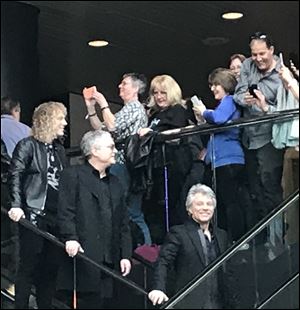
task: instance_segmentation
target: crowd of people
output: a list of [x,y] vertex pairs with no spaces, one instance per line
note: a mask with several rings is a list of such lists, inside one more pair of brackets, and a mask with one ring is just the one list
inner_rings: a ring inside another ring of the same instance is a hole
[[[15,284],[16,309],[27,309],[32,285],[36,287],[37,304],[39,309],[51,309],[55,290],[73,291],[73,267],[76,256],[80,251],[96,262],[119,271],[124,277],[130,273],[132,266],[131,259],[133,248],[139,245],[157,243],[162,244],[156,266],[152,288],[148,298],[155,305],[168,301],[168,270],[176,271],[175,293],[210,264],[234,242],[238,241],[249,229],[277,206],[283,199],[281,184],[284,150],[276,148],[272,143],[272,123],[266,123],[248,127],[227,129],[211,135],[206,139],[199,135],[167,141],[163,144],[156,145],[152,142],[157,133],[204,122],[211,124],[226,124],[242,117],[262,116],[276,111],[278,105],[277,91],[281,85],[299,101],[299,71],[293,66],[291,71],[275,54],[273,42],[267,34],[258,31],[250,37],[249,44],[251,56],[247,58],[239,53],[230,57],[229,68],[216,68],[209,74],[208,83],[217,104],[213,110],[200,100],[198,105],[183,99],[181,87],[173,77],[167,74],[155,76],[150,83],[148,103],[146,107],[138,98],[146,89],[148,83],[142,73],[125,73],[119,85],[119,94],[125,106],[113,115],[107,98],[95,86],[82,92],[92,130],[84,134],[80,145],[84,161],[82,165],[68,166],[62,141],[66,122],[67,111],[63,103],[51,101],[40,104],[34,111],[31,128],[20,122],[20,103],[7,97],[1,99],[1,161],[6,170],[2,175],[2,183],[8,194],[6,204],[10,220],[17,222],[24,218],[40,229],[60,239],[65,245],[65,254],[46,239],[19,225],[19,261]],[[113,298],[113,283],[111,278],[93,268],[86,261],[78,260],[77,290],[79,294],[79,309],[98,309],[102,307],[104,298]],[[141,176],[131,170],[126,163],[128,155],[123,143],[118,143],[134,136],[139,141],[143,141],[143,152],[147,152],[147,186],[136,188]],[[222,273],[211,280],[201,299],[201,308],[223,308],[228,306],[221,293],[219,286],[224,284]],[[136,244],[131,243],[136,237],[130,227],[130,221],[142,231],[143,240]],[[97,115],[96,105],[100,106],[101,118]]]

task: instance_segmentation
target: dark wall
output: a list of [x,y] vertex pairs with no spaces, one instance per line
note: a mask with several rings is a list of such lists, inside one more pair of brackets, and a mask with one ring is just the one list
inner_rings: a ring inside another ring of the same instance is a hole
[[39,91],[40,89],[39,85],[38,56],[37,44],[38,34],[38,20],[39,10],[33,6],[22,3],[11,1],[1,1],[1,97],[5,96],[9,96],[20,101],[22,108],[21,120],[31,126],[31,120],[34,107],[38,105],[40,97]]

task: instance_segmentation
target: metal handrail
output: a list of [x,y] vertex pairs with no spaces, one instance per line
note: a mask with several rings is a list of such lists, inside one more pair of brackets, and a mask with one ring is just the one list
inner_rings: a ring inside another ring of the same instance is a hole
[[[141,287],[132,281],[124,278],[124,277],[120,275],[115,271],[105,266],[94,261],[85,255],[85,254],[78,252],[76,256],[76,257],[80,258],[94,266],[110,276],[141,293],[144,295],[148,295],[148,293]],[[58,246],[62,248],[65,248],[65,244],[62,242],[57,238],[51,234],[40,229],[34,225],[29,221],[26,219],[22,218],[18,223],[19,223],[28,229],[48,240]],[[6,209],[2,206],[1,207],[1,213],[7,214],[8,213]]]
[[[154,143],[161,143],[166,141],[197,134],[201,135],[214,133],[221,132],[227,129],[238,128],[243,128],[248,126],[261,124],[271,122],[278,122],[287,121],[299,117],[299,109],[293,109],[289,110],[280,111],[256,117],[248,118],[241,118],[225,124],[220,125],[210,124],[193,125],[185,127],[169,130],[158,133],[154,139]],[[68,156],[77,156],[81,154],[79,146],[75,146],[65,150]],[[115,143],[121,145],[125,143],[125,140],[120,140]]]
[[207,267],[198,275],[187,284],[166,303],[160,309],[170,309],[186,296],[206,278],[210,276],[214,272],[227,260],[235,253],[245,244],[250,241],[256,235],[266,227],[273,220],[293,203],[297,200],[299,200],[299,189],[291,195],[284,201],[275,209],[268,215],[253,227],[241,240],[237,242],[231,247],[218,257],[212,264]]

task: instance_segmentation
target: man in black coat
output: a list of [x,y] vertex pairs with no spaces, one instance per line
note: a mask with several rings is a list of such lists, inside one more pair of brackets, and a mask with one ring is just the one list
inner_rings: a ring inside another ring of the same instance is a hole
[[[226,232],[215,227],[210,222],[213,216],[216,205],[215,193],[207,186],[200,184],[195,184],[189,191],[186,202],[186,208],[190,218],[182,225],[173,226],[170,230],[162,247],[156,265],[154,276],[153,290],[147,295],[154,305],[163,303],[169,299],[166,293],[168,289],[167,285],[168,271],[175,270],[175,292],[182,288],[190,281],[199,274],[227,248],[228,244]],[[202,286],[195,299],[189,298],[188,304],[183,307],[202,309],[212,309],[223,308],[223,301],[222,290],[219,273],[212,276],[206,284]]]
[[[10,197],[9,201],[10,207],[8,214],[11,220],[19,222],[21,218],[25,218],[40,229],[57,236],[57,225],[56,221],[58,201],[58,189],[61,172],[66,164],[65,151],[59,140],[64,134],[64,129],[67,124],[65,118],[67,114],[66,108],[62,103],[50,101],[41,104],[35,109],[32,120],[32,136],[20,140],[14,149],[8,176],[9,193]],[[55,292],[56,277],[58,266],[58,249],[55,245],[26,227],[19,225],[19,263],[16,276],[15,287],[15,309],[28,309],[32,283],[35,284],[38,309],[52,309],[52,298]]]
[[[131,267],[130,259],[132,251],[127,208],[124,202],[124,191],[118,179],[107,171],[108,167],[114,163],[116,151],[114,141],[108,132],[98,130],[88,132],[82,137],[81,148],[86,160],[83,165],[70,167],[62,174],[59,192],[59,206],[58,221],[61,235],[64,242],[67,255],[59,271],[58,280],[58,289],[73,290],[72,259],[79,251],[83,252],[91,259],[112,268],[120,269],[123,276],[129,274]],[[103,298],[110,298],[112,294],[112,279],[103,274],[99,270],[82,260],[77,260],[77,289],[79,293],[79,308],[94,309],[101,308]]]

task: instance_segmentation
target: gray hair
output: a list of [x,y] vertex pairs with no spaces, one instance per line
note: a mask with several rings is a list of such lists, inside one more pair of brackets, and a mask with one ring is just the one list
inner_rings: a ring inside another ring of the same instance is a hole
[[92,147],[96,144],[98,145],[102,142],[98,142],[104,137],[111,137],[111,135],[109,132],[101,130],[96,130],[92,131],[89,131],[83,135],[80,145],[82,152],[85,157],[89,157],[91,154]]
[[143,94],[146,89],[147,84],[147,80],[145,76],[145,75],[137,73],[127,73],[123,75],[123,79],[127,77],[130,77],[132,80],[133,84],[137,87],[138,87],[138,94]]
[[198,183],[200,184],[193,185],[190,189],[187,196],[186,203],[186,210],[188,211],[192,206],[196,194],[200,193],[203,195],[212,199],[214,208],[215,208],[217,203],[216,198],[216,196],[213,190],[209,187],[205,185]]

